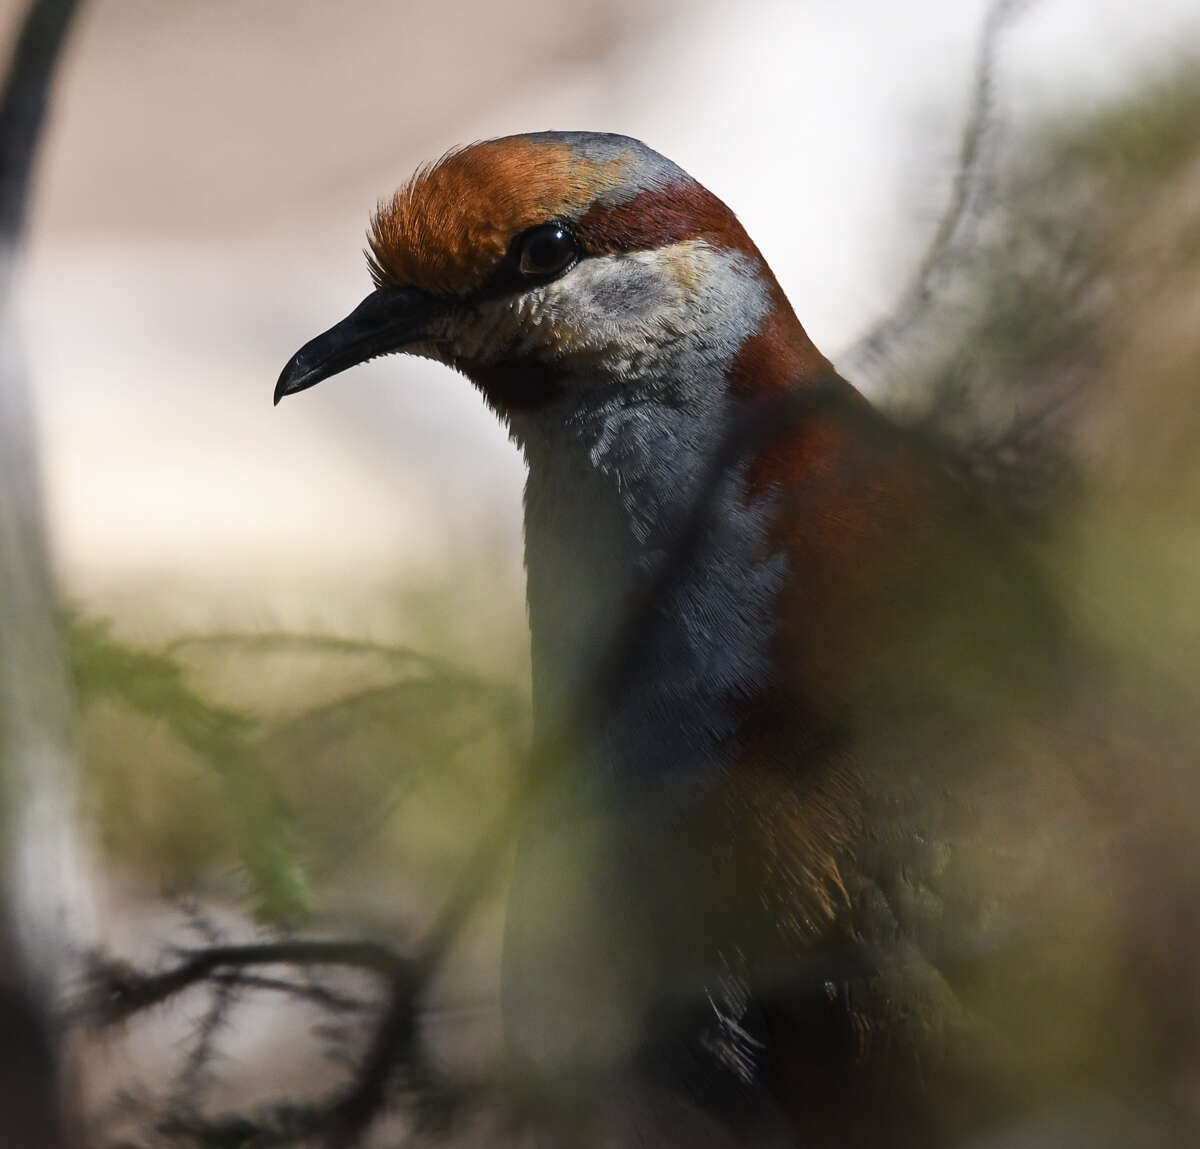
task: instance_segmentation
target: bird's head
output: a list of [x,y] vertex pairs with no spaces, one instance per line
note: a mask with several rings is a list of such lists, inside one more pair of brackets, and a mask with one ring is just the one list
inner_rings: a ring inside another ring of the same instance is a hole
[[467,374],[505,417],[589,399],[644,401],[649,392],[670,392],[701,376],[752,389],[792,384],[829,368],[809,341],[757,249],[726,205],[670,161],[634,139],[610,134],[549,132],[490,140],[457,150],[421,170],[376,212],[370,228],[368,260],[376,288],[347,318],[303,347],[284,369],[275,391],[276,402],[368,359],[400,351],[437,359]]

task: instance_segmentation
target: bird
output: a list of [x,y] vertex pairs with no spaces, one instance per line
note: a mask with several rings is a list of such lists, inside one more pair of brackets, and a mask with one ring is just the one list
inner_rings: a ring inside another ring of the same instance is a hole
[[1029,829],[1048,805],[1033,743],[1063,704],[1063,614],[1009,525],[993,514],[943,451],[879,411],[816,349],[763,255],[729,207],[679,166],[635,139],[602,132],[540,132],[475,142],[424,166],[373,214],[367,256],[374,289],[344,320],[302,346],[278,377],[275,403],[375,357],[400,353],[436,360],[466,377],[503,423],[527,462],[524,528],[536,756],[548,763],[519,836],[502,958],[505,1029],[515,1064],[553,1100],[549,1143],[912,1147],[964,1144],[1008,1119],[1031,1078],[1079,1081],[1092,1071],[1078,1042],[1059,1057],[1031,1041],[1044,985],[1079,953],[1037,945],[1068,898],[1046,876],[1064,829],[1055,821],[1038,837]]

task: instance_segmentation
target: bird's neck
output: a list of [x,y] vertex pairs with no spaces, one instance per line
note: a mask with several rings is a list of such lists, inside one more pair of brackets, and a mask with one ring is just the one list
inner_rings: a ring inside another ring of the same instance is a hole
[[[605,716],[583,755],[587,777],[611,781],[619,788],[678,775],[712,777],[718,771],[723,747],[736,730],[738,705],[761,689],[768,675],[776,596],[785,574],[785,557],[769,544],[774,497],[748,490],[749,458],[737,460],[715,479],[714,465],[735,423],[765,391],[804,385],[808,352],[823,364],[784,300],[785,313],[764,318],[714,354],[689,358],[678,350],[650,364],[637,379],[564,378],[560,390],[571,399],[509,416],[528,463],[525,530],[536,722],[542,735],[582,707]],[[636,667],[611,698],[596,698],[595,690],[613,688],[597,678],[636,643]],[[649,616],[639,613],[651,591],[660,596]],[[681,534],[695,533],[681,563]],[[751,389],[737,377],[752,365]]]
[[[566,446],[544,440],[526,443],[529,471],[525,503],[526,556],[537,724],[544,730],[582,709],[605,716],[594,749],[604,771],[620,784],[714,767],[720,742],[733,731],[732,700],[751,694],[765,676],[772,605],[783,567],[767,555],[768,504],[746,504],[743,465],[724,477],[717,488],[700,541],[680,569],[669,569],[696,501],[708,482],[711,455],[725,420],[714,416],[697,432],[684,411],[655,407],[597,413],[572,428],[573,442]],[[637,650],[626,681],[612,682],[604,677],[627,651]],[[651,592],[663,595],[648,616],[643,605]]]

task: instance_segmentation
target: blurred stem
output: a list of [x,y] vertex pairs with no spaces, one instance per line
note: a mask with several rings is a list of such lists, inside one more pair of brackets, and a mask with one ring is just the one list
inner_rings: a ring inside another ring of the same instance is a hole
[[[30,6],[20,29],[0,100],[0,236],[10,249],[18,245],[24,232],[34,159],[46,116],[52,78],[78,5],[78,0],[36,0]],[[7,291],[0,298],[0,307],[7,307]]]
[[52,1147],[67,1144],[59,1112],[58,1072],[45,1014],[63,969],[62,931],[78,924],[74,901],[80,896],[78,847],[70,817],[74,778],[70,694],[56,626],[42,516],[42,501],[28,383],[17,345],[11,302],[16,257],[24,235],[34,160],[44,124],[51,82],[78,0],[35,0],[26,11],[0,99],[0,769],[5,786],[3,816],[7,894],[0,906],[0,1102],[7,1145]]

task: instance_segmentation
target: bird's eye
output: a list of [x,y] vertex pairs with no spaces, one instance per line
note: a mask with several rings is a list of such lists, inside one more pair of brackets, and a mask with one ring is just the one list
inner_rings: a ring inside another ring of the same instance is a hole
[[577,260],[579,252],[573,237],[563,226],[556,224],[547,224],[531,229],[520,238],[518,250],[519,269],[522,274],[531,278],[543,278],[555,275],[568,269]]

